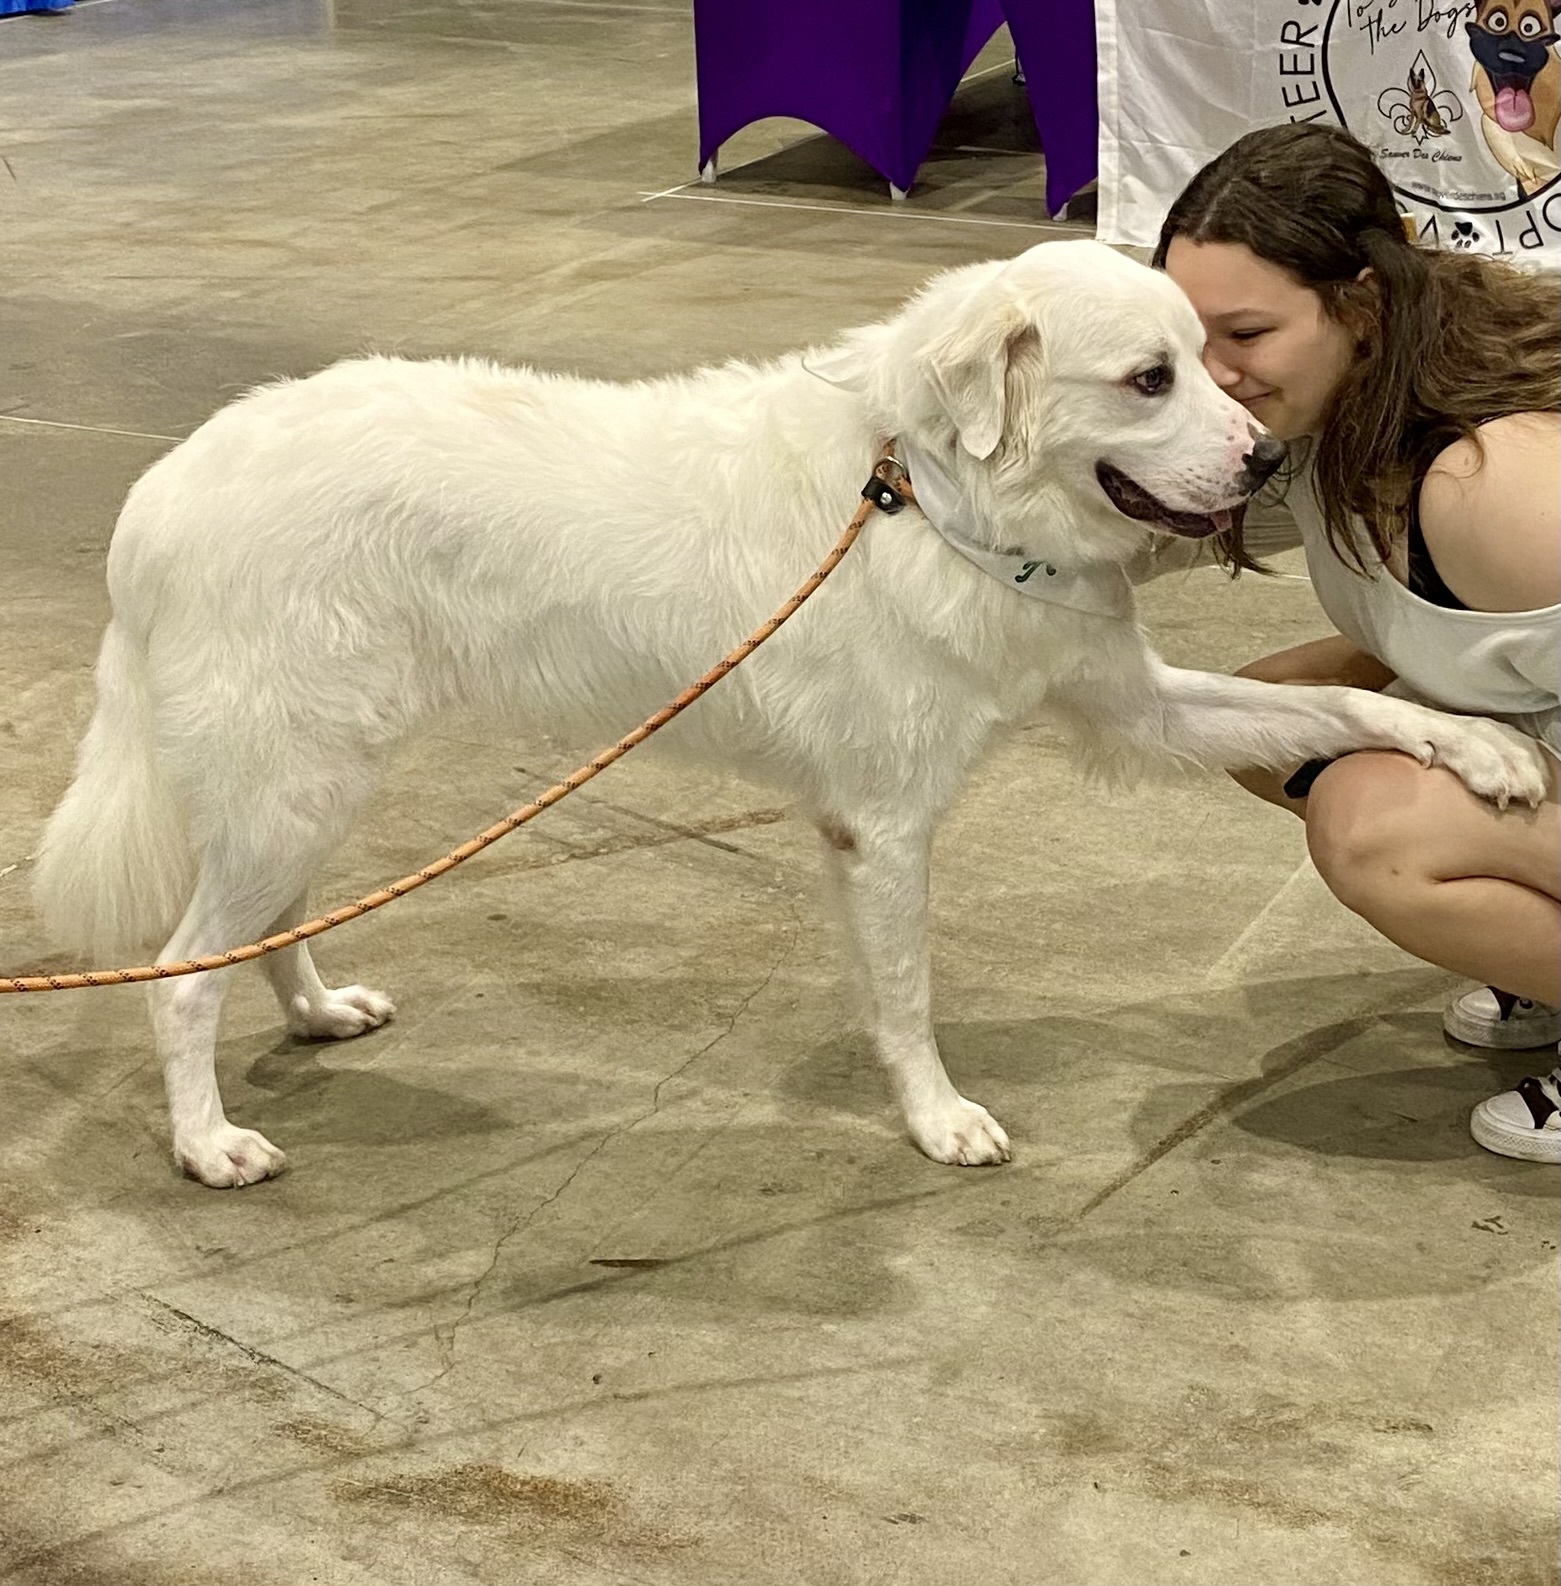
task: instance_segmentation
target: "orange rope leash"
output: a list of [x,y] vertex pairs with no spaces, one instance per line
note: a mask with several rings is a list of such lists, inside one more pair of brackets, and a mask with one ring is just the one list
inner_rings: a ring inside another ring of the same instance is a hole
[[293,946],[382,907],[445,874],[574,792],[683,712],[770,638],[824,582],[854,543],[872,510],[897,511],[903,499],[913,499],[902,467],[888,455],[877,464],[861,505],[824,561],[775,615],[671,702],[617,742],[538,797],[428,866],[356,901],[293,928],[241,947],[188,961],[58,975],[0,977],[0,994],[84,989],[165,979],[232,967]]

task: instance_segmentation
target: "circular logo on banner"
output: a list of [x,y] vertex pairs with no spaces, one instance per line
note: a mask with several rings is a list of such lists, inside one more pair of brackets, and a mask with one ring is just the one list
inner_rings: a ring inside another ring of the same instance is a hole
[[[1454,215],[1477,217],[1529,211],[1561,177],[1557,148],[1561,108],[1561,56],[1558,52],[1557,15],[1561,0],[1331,0],[1318,50],[1324,90],[1338,121],[1371,149],[1397,192],[1412,204]],[[1453,227],[1452,242],[1468,246],[1459,233],[1474,231],[1467,220]]]

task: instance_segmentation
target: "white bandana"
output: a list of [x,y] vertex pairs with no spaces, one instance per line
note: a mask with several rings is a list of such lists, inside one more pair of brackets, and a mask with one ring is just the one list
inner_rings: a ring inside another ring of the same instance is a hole
[[1002,553],[981,545],[970,533],[967,505],[959,485],[933,457],[903,438],[897,446],[923,516],[951,548],[1007,587],[1027,597],[1091,614],[1127,620],[1134,614],[1131,586],[1124,569],[1113,564],[1071,570],[1037,552]]

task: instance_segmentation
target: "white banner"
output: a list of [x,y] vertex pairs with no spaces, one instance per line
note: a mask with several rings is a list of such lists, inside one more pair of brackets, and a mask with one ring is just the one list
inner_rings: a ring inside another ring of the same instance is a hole
[[1095,0],[1100,104],[1099,236],[1103,241],[1151,247],[1170,204],[1199,167],[1248,130],[1285,121],[1320,120],[1344,126],[1372,150],[1425,241],[1555,266],[1561,262],[1561,186],[1558,182],[1557,127],[1561,109],[1561,62],[1554,0],[1225,0]]

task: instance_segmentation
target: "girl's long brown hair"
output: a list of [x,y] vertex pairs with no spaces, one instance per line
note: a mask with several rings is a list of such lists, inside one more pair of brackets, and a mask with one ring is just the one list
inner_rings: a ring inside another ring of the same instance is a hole
[[[1320,294],[1328,314],[1360,335],[1360,352],[1330,400],[1313,447],[1314,482],[1330,545],[1343,561],[1363,565],[1350,522],[1357,515],[1382,559],[1407,519],[1426,470],[1441,451],[1488,420],[1520,412],[1561,410],[1561,280],[1477,255],[1426,249],[1409,241],[1389,184],[1364,146],[1343,130],[1313,122],[1264,128],[1246,135],[1201,170],[1170,208],[1153,261],[1162,268],[1172,239],[1240,244]],[[1237,535],[1227,550],[1235,566],[1251,566]]]

